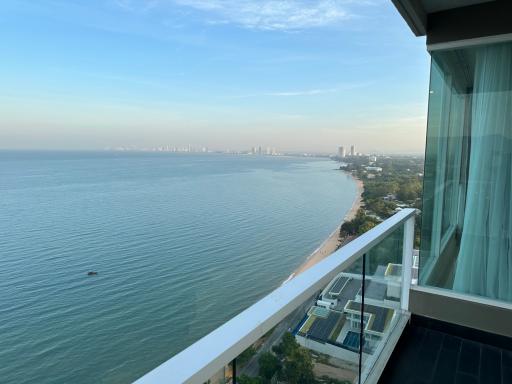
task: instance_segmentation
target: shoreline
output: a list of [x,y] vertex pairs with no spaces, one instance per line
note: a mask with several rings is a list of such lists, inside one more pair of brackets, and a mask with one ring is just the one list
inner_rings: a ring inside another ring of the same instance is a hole
[[296,276],[310,268],[330,255],[351,239],[347,238],[340,240],[339,233],[341,226],[344,222],[352,220],[356,215],[359,209],[362,205],[362,195],[364,187],[363,182],[350,173],[345,172],[354,179],[357,189],[357,193],[355,198],[349,211],[347,212],[342,221],[328,237],[327,239],[322,242],[320,246],[309,255],[306,259],[283,283],[283,284],[294,278]]

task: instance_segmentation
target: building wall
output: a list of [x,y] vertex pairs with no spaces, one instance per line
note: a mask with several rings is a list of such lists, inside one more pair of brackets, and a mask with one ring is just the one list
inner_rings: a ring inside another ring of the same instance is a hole
[[330,344],[325,343],[321,343],[304,337],[296,334],[296,339],[299,344],[304,347],[311,350],[321,353],[353,363],[358,363],[359,359],[358,353],[353,352],[349,350]]

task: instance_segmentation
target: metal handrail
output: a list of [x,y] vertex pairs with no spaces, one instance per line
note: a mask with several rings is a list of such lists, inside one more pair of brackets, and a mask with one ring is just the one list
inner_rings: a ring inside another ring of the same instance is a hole
[[378,244],[403,223],[404,230],[402,295],[406,294],[401,308],[407,310],[411,271],[406,270],[412,265],[412,248],[414,236],[414,221],[415,209],[409,208],[402,210],[341,248],[317,264],[287,282],[236,316],[139,379],[134,383],[142,384],[201,383],[205,382],[280,322],[306,300],[328,284],[337,274],[341,272],[353,262]]

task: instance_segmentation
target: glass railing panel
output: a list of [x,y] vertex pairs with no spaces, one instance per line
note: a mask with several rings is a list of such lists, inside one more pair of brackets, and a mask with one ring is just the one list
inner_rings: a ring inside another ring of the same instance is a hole
[[[146,375],[139,382],[143,384],[153,384],[167,377],[170,372],[179,372],[179,382],[196,379],[201,383],[211,373],[210,369],[231,360],[229,364],[213,376],[208,377],[210,383],[344,383],[363,383],[379,360],[384,346],[392,346],[390,334],[396,337],[406,317],[409,280],[402,290],[402,270],[410,270],[412,262],[414,226],[414,210],[404,210],[355,240],[310,269],[296,276],[216,330]],[[402,259],[405,254],[407,267],[403,268]],[[231,352],[235,349],[242,352],[236,356]],[[407,272],[408,280],[412,274]]]
[[275,327],[237,358],[237,383],[245,384],[250,383],[289,382],[308,383],[357,383],[359,371],[359,348],[357,343],[359,336],[356,329],[352,329],[346,319],[344,308],[348,301],[355,298],[362,287],[362,257],[360,257],[319,291],[305,301],[294,311]]
[[404,245],[404,228],[403,223],[366,253],[358,258],[330,281],[325,287],[300,305],[296,310],[248,350],[239,357],[242,363],[238,364],[238,383],[275,382],[296,382],[357,383],[364,383],[375,364],[378,360],[387,341],[405,312],[401,310],[402,290],[402,261]]
[[382,241],[365,255],[364,284],[364,290],[358,293],[355,299],[347,304],[345,311],[347,318],[352,322],[354,327],[362,327],[363,331],[361,335],[363,342],[361,372],[362,378],[360,382],[364,382],[380,357],[387,342],[394,331],[399,321],[406,313],[401,310],[402,294],[402,264],[404,241],[404,226],[401,225]]

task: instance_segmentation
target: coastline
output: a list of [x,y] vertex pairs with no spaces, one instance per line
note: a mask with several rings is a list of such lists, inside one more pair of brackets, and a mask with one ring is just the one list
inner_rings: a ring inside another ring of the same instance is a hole
[[308,256],[304,263],[299,266],[283,283],[283,284],[310,268],[333,253],[335,251],[341,246],[351,240],[350,238],[340,239],[339,236],[340,227],[344,222],[352,220],[356,215],[362,204],[362,195],[364,187],[363,182],[350,173],[346,173],[354,179],[357,189],[357,193],[350,210],[347,213],[344,217],[343,220],[320,246]]

